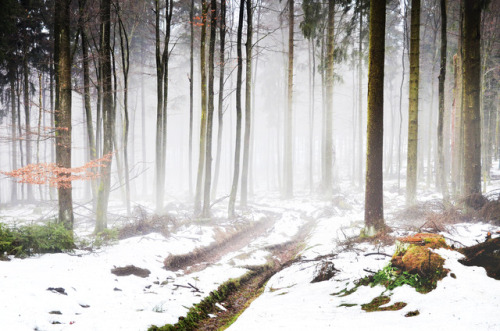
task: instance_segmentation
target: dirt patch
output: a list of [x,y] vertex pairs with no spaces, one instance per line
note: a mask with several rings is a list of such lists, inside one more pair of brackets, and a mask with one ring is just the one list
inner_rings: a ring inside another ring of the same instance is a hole
[[124,267],[118,267],[111,269],[111,273],[112,273],[118,276],[125,276],[134,275],[143,278],[149,277],[150,271],[147,269],[140,268],[133,265],[128,265]]

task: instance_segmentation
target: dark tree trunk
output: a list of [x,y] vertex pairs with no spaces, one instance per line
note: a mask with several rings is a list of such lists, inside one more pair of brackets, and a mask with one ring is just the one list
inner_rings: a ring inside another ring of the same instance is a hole
[[366,171],[365,196],[365,234],[371,236],[382,230],[385,226],[384,222],[383,201],[383,133],[384,127],[383,123],[384,115],[383,109],[384,99],[384,67],[385,45],[385,0],[371,1],[370,10],[370,20],[369,59],[368,92],[367,146]]
[[[55,36],[56,49],[59,53],[57,59],[58,61],[56,74],[58,78],[56,87],[58,94],[57,106],[55,110],[56,140],[56,163],[59,168],[71,168],[71,134],[72,130],[71,121],[71,68],[70,45],[70,0],[57,0],[55,8],[56,31]],[[72,175],[68,173],[62,173],[58,175],[59,184],[58,189],[59,213],[58,221],[64,225],[66,229],[73,231],[73,225],[72,188],[71,181],[66,178]]]
[[243,64],[242,61],[242,31],[245,0],[241,0],[240,5],[238,21],[237,38],[237,68],[236,103],[236,131],[235,154],[233,175],[232,188],[231,190],[228,208],[228,218],[234,218],[235,214],[235,204],[238,187],[240,165],[241,143],[241,122],[242,118],[241,99],[242,77]]
[[464,184],[463,196],[481,193],[481,138],[480,115],[480,31],[481,8],[482,1],[472,0],[464,0],[464,11],[462,25],[462,44],[463,66],[464,101],[463,108],[464,134],[464,160],[463,164]]
[[[100,8],[101,30],[101,42],[100,57],[102,96],[103,135],[103,147],[102,152],[104,156],[109,155],[113,153],[113,144],[115,133],[115,117],[113,103],[111,57],[110,30],[111,25],[110,20],[111,5],[110,0],[102,0]],[[98,195],[96,213],[96,227],[95,232],[98,233],[107,228],[107,211],[110,191],[111,175],[111,160],[107,162],[106,167],[101,168],[100,181],[98,189]]]
[[[194,77],[194,24],[190,24],[190,64],[189,87],[189,98],[190,102],[189,115],[189,165],[188,173],[189,179],[189,188],[190,198],[193,194],[193,185],[192,181],[193,177],[192,170],[192,158],[193,150],[192,152],[193,138],[193,111]],[[194,0],[191,0],[190,13],[190,19],[192,20],[194,16]],[[225,7],[225,1],[223,1],[224,5]]]
[[444,123],[445,101],[445,90],[446,68],[447,44],[447,21],[446,0],[440,0],[441,16],[441,40],[440,71],[438,79],[439,83],[438,89],[439,91],[439,102],[438,125],[437,131],[438,143],[438,188],[440,189],[444,199],[447,200],[449,195],[445,172],[444,147],[443,131]]
[[252,21],[252,4],[251,0],[246,0],[247,22],[246,56],[245,104],[245,125],[244,142],[242,171],[241,184],[241,199],[240,203],[242,208],[246,208],[248,197],[248,187],[249,167],[250,145],[250,135],[252,127],[252,107],[251,103],[252,81],[252,36],[253,32]]

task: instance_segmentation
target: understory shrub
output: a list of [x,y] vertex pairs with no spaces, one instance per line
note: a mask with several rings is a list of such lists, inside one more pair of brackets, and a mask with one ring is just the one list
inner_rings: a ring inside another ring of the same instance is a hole
[[14,255],[17,257],[24,257],[39,253],[56,253],[70,250],[74,248],[73,232],[66,229],[63,224],[55,223],[49,223],[45,225],[39,225],[35,224],[9,228],[4,224],[0,224],[0,255]]

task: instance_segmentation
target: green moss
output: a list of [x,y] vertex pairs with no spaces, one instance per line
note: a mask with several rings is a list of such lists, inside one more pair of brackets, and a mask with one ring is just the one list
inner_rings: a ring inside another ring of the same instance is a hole
[[212,292],[199,303],[192,306],[185,317],[180,317],[177,323],[173,325],[169,324],[160,327],[156,326],[152,326],[147,330],[152,331],[187,330],[196,330],[200,321],[209,318],[208,314],[218,312],[215,304],[225,300],[233,293],[237,291],[240,287],[252,279],[255,275],[265,271],[271,268],[271,265],[265,265],[248,272],[238,279],[230,279],[219,286],[218,289]]
[[357,304],[354,304],[344,303],[342,304],[341,304],[337,307],[350,307],[357,306]]
[[386,296],[380,296],[375,298],[370,302],[371,303],[361,305],[361,308],[367,312],[382,311],[394,311],[399,310],[405,307],[407,304],[403,302],[397,302],[389,306],[383,307],[379,307],[386,304],[390,302],[390,298]]

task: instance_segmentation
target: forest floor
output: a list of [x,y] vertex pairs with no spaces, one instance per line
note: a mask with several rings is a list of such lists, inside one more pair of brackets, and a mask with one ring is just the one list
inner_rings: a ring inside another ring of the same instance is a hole
[[[219,302],[206,320],[199,325],[199,329],[212,330],[229,325],[229,330],[355,330],[359,329],[382,330],[395,325],[410,330],[437,328],[460,330],[500,330],[500,282],[487,276],[484,268],[464,265],[458,262],[462,255],[454,250],[438,249],[449,272],[430,293],[424,294],[407,285],[388,290],[382,286],[360,286],[353,292],[358,280],[386,266],[395,250],[394,239],[421,231],[441,233],[450,245],[457,247],[474,245],[484,241],[488,231],[498,238],[499,222],[455,214],[441,202],[439,195],[423,190],[419,192],[419,205],[404,210],[404,196],[389,182],[384,196],[386,220],[393,232],[376,240],[366,241],[357,239],[363,226],[363,195],[349,184],[339,188],[339,193],[328,201],[304,192],[289,200],[281,200],[278,195],[256,196],[252,205],[235,220],[227,220],[224,202],[214,205],[213,220],[190,219],[190,206],[174,202],[168,205],[168,216],[157,217],[148,212],[146,207],[137,207],[132,218],[123,217],[123,208],[118,204],[112,206],[114,226],[129,229],[120,233],[121,238],[104,244],[91,241],[93,223],[85,207],[77,208],[75,232],[82,248],[69,253],[38,255],[23,259],[13,258],[8,262],[0,261],[0,330],[145,330],[152,325],[174,324],[185,317],[191,307],[209,296],[229,279],[236,279],[257,270],[263,271]],[[40,222],[53,212],[53,207],[22,206],[0,209],[0,221],[6,223]],[[382,294],[390,298],[390,304],[403,301],[407,306],[395,311],[365,312],[361,307]],[[500,183],[496,181],[488,189],[493,197]],[[149,233],[147,226],[163,231]],[[117,276],[120,271],[129,271],[130,275]]]

